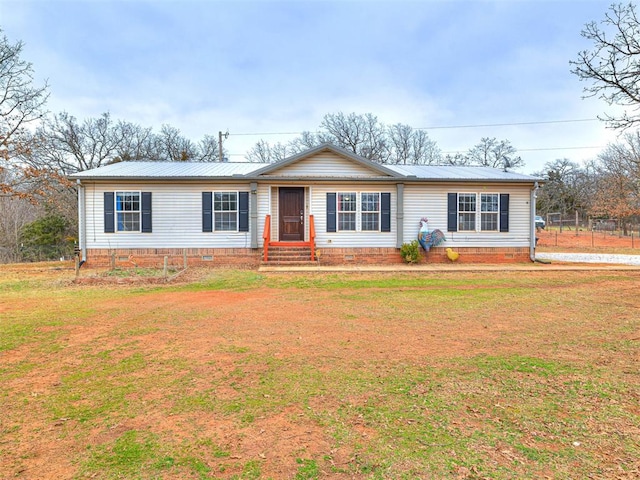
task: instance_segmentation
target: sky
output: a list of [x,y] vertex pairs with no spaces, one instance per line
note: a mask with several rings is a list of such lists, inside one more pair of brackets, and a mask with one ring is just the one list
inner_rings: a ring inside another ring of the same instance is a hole
[[570,60],[576,60],[578,52],[593,46],[579,34],[587,22],[603,20],[611,1],[502,0],[498,1],[416,0],[412,1],[352,0],[231,1],[199,0],[0,0],[0,27],[10,42],[24,41],[22,59],[33,64],[35,84],[50,83],[49,112],[66,112],[81,120],[108,112],[115,118],[158,130],[167,123],[195,142],[207,135],[230,132],[224,143],[230,161],[243,161],[245,153],[259,140],[286,143],[302,131],[317,131],[326,113],[373,113],[385,125],[400,123],[425,130],[444,153],[466,152],[485,136],[510,141],[526,164],[521,173],[541,172],[545,163],[562,157],[580,163],[593,159],[608,143],[617,141],[619,134],[597,119],[613,108],[597,98],[582,99],[584,83],[571,73]]

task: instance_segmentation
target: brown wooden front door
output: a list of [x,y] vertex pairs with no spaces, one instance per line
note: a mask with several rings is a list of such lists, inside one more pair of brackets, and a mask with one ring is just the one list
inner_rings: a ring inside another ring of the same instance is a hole
[[304,241],[304,233],[305,229],[304,222],[304,188],[300,187],[279,187],[279,241]]

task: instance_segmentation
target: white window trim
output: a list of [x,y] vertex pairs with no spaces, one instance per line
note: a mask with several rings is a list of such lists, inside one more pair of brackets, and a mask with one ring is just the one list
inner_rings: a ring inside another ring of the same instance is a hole
[[[458,192],[456,197],[457,215],[457,224],[458,232],[494,233],[500,233],[500,213],[501,203],[500,193],[494,192],[470,192]],[[474,195],[476,200],[475,202],[476,208],[474,212],[464,212],[459,210],[459,199],[460,195]],[[498,208],[497,212],[482,212],[482,195],[496,195],[498,198]],[[460,222],[459,215],[462,213],[475,213],[474,230],[464,230],[460,229]],[[482,214],[485,213],[495,214],[497,217],[497,228],[492,230],[484,230],[481,228],[482,224]]]
[[[478,193],[474,192],[458,192],[456,197],[457,227],[458,232],[479,232],[478,213]],[[475,210],[471,211],[460,211],[460,195],[473,195],[475,198]],[[460,214],[469,214],[472,213],[475,215],[474,224],[473,230],[461,229],[460,220]]]
[[[212,192],[212,232],[229,233],[239,233],[239,191],[229,190],[219,190]],[[235,194],[236,198],[236,208],[235,212],[236,220],[235,224],[236,226],[235,230],[220,230],[216,229],[216,213],[232,213],[232,210],[215,210],[215,203],[216,205],[215,198],[216,194]]]
[[[142,191],[138,190],[122,190],[114,192],[114,233],[119,234],[130,234],[141,233],[142,229]],[[138,198],[139,210],[135,211],[119,210],[117,209],[118,205],[118,194],[137,194]],[[118,213],[138,213],[138,230],[120,230],[119,228]]]
[[[362,192],[359,192],[358,198],[359,200],[359,209],[360,209],[358,217],[360,221],[360,231],[367,233],[372,232],[380,232],[382,219],[381,214],[381,202],[382,196],[380,191],[373,192],[366,191]],[[372,194],[377,195],[378,199],[378,211],[366,211],[362,210],[362,194]],[[377,229],[373,230],[364,230],[362,227],[362,219],[364,214],[377,214],[378,220]]]
[[[382,214],[381,206],[382,192],[380,191],[352,191],[342,190],[336,192],[336,233],[372,233],[381,232]],[[362,230],[362,213],[377,213],[375,212],[362,212],[362,194],[378,194],[378,230]],[[340,207],[340,194],[351,194],[353,193],[356,197],[356,210],[344,212],[345,213],[355,213],[356,217],[356,226],[355,230],[348,230],[340,229],[340,216],[341,212]]]
[[[477,203],[479,211],[479,215],[477,219],[477,227],[479,232],[484,232],[495,233],[500,232],[500,216],[501,206],[500,202],[501,200],[500,193],[492,192],[481,192],[478,196],[480,201]],[[482,212],[482,195],[496,195],[498,202],[498,208],[496,212]],[[482,230],[482,214],[484,213],[491,214],[496,216],[496,229],[488,230]]]

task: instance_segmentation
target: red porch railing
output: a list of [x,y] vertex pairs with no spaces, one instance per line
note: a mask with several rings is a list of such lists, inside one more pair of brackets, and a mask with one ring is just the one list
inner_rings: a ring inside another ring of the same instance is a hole
[[310,247],[310,260],[315,261],[315,241],[316,235],[315,224],[313,215],[309,215],[309,241],[295,242],[287,242],[271,241],[271,215],[266,215],[263,233],[264,246],[263,249],[263,261],[267,263],[269,256],[269,247],[274,246],[291,246]]
[[263,235],[264,245],[263,261],[268,262],[268,249],[271,242],[271,215],[266,215]]
[[315,239],[316,235],[315,228],[314,217],[313,215],[309,215],[309,241],[310,253],[311,261],[315,261]]

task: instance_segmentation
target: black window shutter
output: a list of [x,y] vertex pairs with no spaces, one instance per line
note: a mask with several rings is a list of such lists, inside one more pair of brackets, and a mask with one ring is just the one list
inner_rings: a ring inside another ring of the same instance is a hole
[[114,192],[104,192],[104,233],[115,233],[114,197]]
[[509,232],[509,194],[500,194],[500,232]]
[[202,192],[202,228],[203,232],[211,232],[213,231],[212,192]]
[[380,201],[381,205],[381,232],[391,232],[391,194],[387,192],[388,193],[381,193],[381,197]]
[[326,232],[336,232],[336,193],[327,193],[327,202],[326,213],[327,219]]
[[447,223],[448,221],[447,231],[453,232],[457,232],[457,211],[458,207],[457,202],[457,193],[448,193]]
[[239,232],[249,232],[249,192],[239,192]]
[[142,218],[142,222],[141,231],[145,233],[152,233],[152,192],[141,192]]

